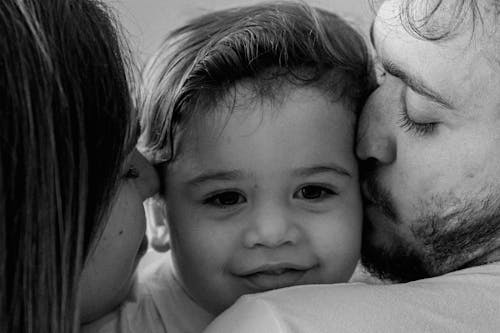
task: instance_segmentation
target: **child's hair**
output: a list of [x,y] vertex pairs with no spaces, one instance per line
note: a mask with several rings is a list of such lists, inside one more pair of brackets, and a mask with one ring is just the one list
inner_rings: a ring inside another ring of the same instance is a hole
[[140,142],[143,152],[154,162],[165,162],[175,158],[174,141],[178,132],[193,113],[212,108],[225,98],[238,82],[244,79],[251,79],[256,97],[270,97],[284,80],[298,86],[312,85],[348,103],[358,112],[375,86],[375,79],[370,54],[363,37],[338,15],[297,2],[271,2],[251,6],[217,11],[199,17],[169,34],[156,54],[147,65],[143,74],[143,85],[140,100],[142,131]]
[[106,215],[113,199],[126,155],[134,145],[137,137],[132,125],[134,116],[128,83],[128,75],[116,27],[105,7],[95,0],[0,0],[0,273],[0,332],[74,332],[79,326],[77,294],[82,267],[104,227]]

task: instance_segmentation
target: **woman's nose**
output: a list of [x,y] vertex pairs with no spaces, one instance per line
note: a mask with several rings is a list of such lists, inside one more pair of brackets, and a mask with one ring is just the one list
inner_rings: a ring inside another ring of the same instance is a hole
[[269,203],[256,208],[256,210],[248,224],[243,241],[245,247],[250,248],[261,246],[263,247],[274,248],[286,245],[294,245],[300,240],[300,231],[293,218],[287,212],[286,207],[281,207],[278,205]]
[[361,114],[359,121],[358,133],[356,151],[357,156],[362,160],[375,160],[381,164],[389,164],[395,161],[396,157],[396,142],[393,131],[394,122],[390,113],[391,108],[398,106],[391,104],[392,98],[385,98],[383,88],[379,88],[376,92],[374,92],[367,102]]
[[131,157],[132,165],[136,168],[138,173],[138,177],[135,182],[140,195],[144,200],[156,194],[159,190],[159,177],[157,172],[155,169],[137,149],[134,149]]

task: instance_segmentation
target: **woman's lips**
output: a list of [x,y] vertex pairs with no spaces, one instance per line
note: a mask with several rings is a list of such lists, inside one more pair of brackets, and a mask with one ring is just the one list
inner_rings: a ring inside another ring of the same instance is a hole
[[147,251],[148,249],[148,240],[146,234],[143,238],[138,250],[137,256],[139,259],[142,258]]

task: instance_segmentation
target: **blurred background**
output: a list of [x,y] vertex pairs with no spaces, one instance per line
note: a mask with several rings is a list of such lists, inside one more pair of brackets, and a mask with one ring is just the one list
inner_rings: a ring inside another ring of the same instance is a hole
[[[104,0],[114,9],[123,25],[135,55],[139,63],[146,61],[154,52],[161,42],[164,36],[171,30],[181,25],[191,18],[215,10],[226,8],[253,4],[263,2],[260,0]],[[370,22],[373,18],[373,11],[370,7],[369,0],[305,0],[306,3],[345,15],[363,31],[367,34]]]

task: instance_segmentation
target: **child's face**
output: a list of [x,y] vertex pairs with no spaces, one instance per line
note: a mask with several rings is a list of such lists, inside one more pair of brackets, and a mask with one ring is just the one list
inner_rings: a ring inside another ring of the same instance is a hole
[[224,109],[220,110],[221,117],[213,115],[192,120],[189,126],[189,133],[183,136],[179,155],[165,173],[168,220],[170,224],[173,255],[177,276],[191,297],[210,312],[216,314],[228,307],[241,295],[294,285],[345,282],[352,273],[359,255],[362,218],[362,208],[358,180],[357,162],[353,153],[355,116],[340,102],[333,102],[320,91],[312,88],[295,88],[281,103],[263,102],[248,103],[241,88],[236,101],[239,106],[230,117]]
[[94,251],[85,266],[81,276],[80,287],[81,322],[87,322],[97,319],[117,307],[127,297],[134,281],[134,273],[139,260],[147,248],[147,241],[145,237],[145,217],[143,205],[143,201],[158,191],[158,177],[154,170],[135,148],[126,163],[124,171],[132,167],[137,171],[136,176],[124,178],[116,194],[106,225]]

